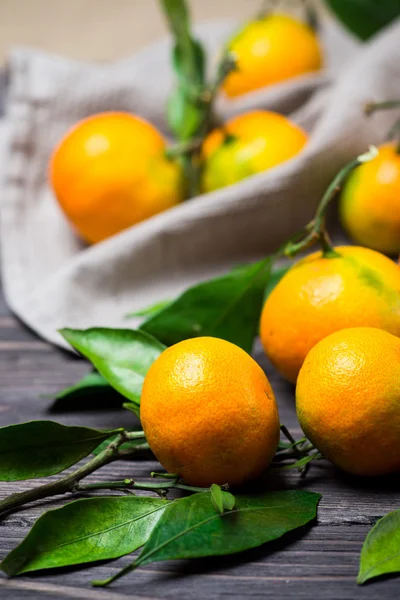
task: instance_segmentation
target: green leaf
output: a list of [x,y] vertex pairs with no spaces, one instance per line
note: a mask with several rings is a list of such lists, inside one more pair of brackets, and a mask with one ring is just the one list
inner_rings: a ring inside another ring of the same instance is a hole
[[144,331],[124,329],[93,328],[85,330],[64,329],[60,331],[63,336],[71,345],[92,362],[95,367],[108,382],[113,387],[124,396],[139,405],[144,377],[152,364],[165,348],[159,341]]
[[140,418],[140,406],[134,402],[131,401],[123,404],[123,408],[133,413],[139,420]]
[[127,497],[103,497],[83,499],[72,502],[61,508],[48,511],[36,521],[32,529],[19,546],[9,553],[0,565],[1,569],[10,577],[37,570],[74,565],[119,557],[132,552],[143,545],[168,504],[167,500],[135,496]]
[[378,521],[370,531],[366,538],[361,552],[360,565],[357,581],[358,584],[362,584],[375,577],[386,574],[400,572],[400,510],[396,510],[391,512]]
[[221,487],[220,486],[216,484],[212,484],[210,488],[211,497],[211,501],[214,508],[218,513],[222,514],[224,511],[224,505]]
[[194,137],[203,121],[203,111],[199,108],[197,104],[189,99],[182,86],[178,86],[169,97],[167,107],[167,117],[168,123],[173,133],[182,141],[186,141]]
[[137,566],[163,560],[232,554],[255,547],[280,537],[290,531],[306,524],[316,516],[316,509],[320,494],[301,491],[281,491],[254,495],[236,495],[236,507],[231,511],[218,515],[210,501],[210,493],[199,493],[172,503],[167,508],[151,535],[136,563]]
[[163,560],[182,559],[234,554],[263,544],[281,537],[288,532],[306,524],[315,518],[320,494],[303,491],[281,491],[250,495],[237,495],[235,509],[218,514],[213,506],[210,492],[199,493],[175,501],[168,506],[152,532],[138,559],[109,580],[92,582],[97,586],[104,586],[139,566]]
[[164,300],[159,302],[138,310],[127,314],[125,318],[138,317],[147,317],[152,316],[157,313],[162,309],[163,309],[171,303],[171,300]]
[[110,386],[106,379],[103,376],[96,372],[90,372],[75,384],[66,388],[56,394],[55,398],[56,400],[65,398],[71,396],[90,393],[95,393],[104,388],[110,388]]
[[190,17],[187,4],[184,0],[161,0],[161,5],[167,18],[169,27],[175,41],[172,56],[172,64],[178,79],[177,87],[170,96],[167,108],[167,119],[173,133],[182,141],[186,141],[196,135],[204,119],[204,109],[202,105],[201,98],[205,85],[206,57],[204,49],[200,42],[191,34]]
[[236,499],[231,493],[224,491],[222,493],[223,504],[224,510],[231,510],[235,507]]
[[91,371],[75,384],[64,389],[55,396],[55,400],[50,409],[51,413],[56,413],[74,410],[94,410],[121,407],[123,398],[107,381],[101,374]]
[[66,426],[50,421],[32,421],[26,423],[0,428],[0,481],[14,481],[44,477],[61,472],[90,454],[103,440],[107,439],[118,430],[110,431],[100,431],[84,427]]
[[230,493],[222,490],[220,486],[216,484],[212,484],[210,488],[211,496],[211,501],[216,511],[221,514],[226,510],[232,510],[235,505],[236,500],[234,496]]
[[179,79],[186,84],[201,84],[204,82],[205,70],[205,53],[201,44],[193,36],[190,29],[190,17],[187,3],[183,0],[161,0],[161,4],[167,19],[170,31],[174,38],[175,42],[172,57],[172,62]]
[[366,40],[372,36],[400,15],[400,0],[327,0],[327,3],[335,14],[344,24],[349,29],[361,39]]
[[66,388],[57,394],[55,397],[56,400],[59,400],[68,396],[75,396],[75,394],[80,394],[83,392],[85,394],[92,392],[96,392],[102,388],[108,388],[111,386],[108,382],[103,376],[98,373],[92,371],[83,376],[77,383]]
[[258,332],[259,320],[263,302],[264,292],[270,276],[272,259],[268,258],[258,263],[236,269],[225,276],[214,279],[190,288],[168,306],[142,324],[140,329],[156,337],[169,346],[185,339],[200,336],[209,336],[218,337],[234,343],[238,345],[248,352],[252,349],[254,339]]
[[200,42],[189,35],[190,39],[187,44],[190,54],[190,58],[185,50],[184,52],[181,40],[174,46],[172,54],[172,64],[179,81],[184,88],[190,84],[193,88],[188,87],[188,92],[199,90],[203,86],[205,78],[206,57],[204,49]]

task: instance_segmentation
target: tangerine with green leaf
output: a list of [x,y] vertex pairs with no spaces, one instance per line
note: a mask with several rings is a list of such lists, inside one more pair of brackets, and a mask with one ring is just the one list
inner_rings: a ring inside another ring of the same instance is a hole
[[307,142],[308,136],[300,127],[282,115],[274,112],[259,110],[255,110],[238,116],[225,123],[223,127],[214,129],[203,142],[202,153],[203,166],[202,171],[202,187],[204,192],[209,192],[235,183],[247,177],[274,167],[292,158],[302,150]]
[[346,328],[359,327],[373,327],[385,330],[400,337],[400,267],[385,256],[370,249],[354,246],[339,246],[331,256],[324,256],[322,252],[316,252],[296,262],[279,282],[266,301],[262,312],[260,328],[261,340],[267,355],[276,368],[290,381],[295,382],[301,367],[308,353],[315,344],[333,332]]
[[373,160],[362,165],[350,175],[341,194],[339,210],[343,225],[354,240],[361,244],[385,253],[391,254],[400,253],[400,153],[397,144],[390,142],[379,147],[379,154]]
[[164,351],[151,367],[145,378],[141,400],[141,421],[148,442],[156,457],[166,470],[183,478],[188,484],[206,487],[214,483],[236,485],[257,477],[268,467],[275,453],[279,439],[280,425],[276,401],[268,379],[259,365],[241,348],[224,340],[211,337],[200,337],[180,342]]

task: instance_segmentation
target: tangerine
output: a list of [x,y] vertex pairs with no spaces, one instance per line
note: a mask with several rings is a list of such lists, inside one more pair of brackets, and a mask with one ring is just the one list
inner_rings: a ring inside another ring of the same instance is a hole
[[225,123],[223,128],[216,128],[205,139],[202,150],[203,165],[202,184],[203,191],[208,192],[233,184],[251,175],[264,171],[292,158],[301,151],[307,142],[308,136],[301,128],[282,115],[269,111],[257,110],[242,114]]
[[179,166],[165,157],[166,142],[158,130],[145,120],[125,112],[108,112],[94,115],[76,124],[64,137],[53,152],[50,165],[50,181],[60,206],[80,236],[90,243],[96,243],[175,205],[183,199],[182,173]]
[[354,240],[361,244],[385,253],[391,254],[400,253],[400,156],[394,143],[388,143],[379,147],[379,154],[372,160],[361,165],[349,176],[342,192],[339,207],[341,219],[345,228]]
[[257,20],[252,21],[244,26],[233,38],[228,44],[228,49],[236,57],[237,67],[225,80],[222,88],[227,96],[235,97],[284,80],[306,73],[318,70],[322,67],[322,51],[316,34],[308,25],[286,14],[272,13]]
[[148,442],[156,457],[167,471],[178,474],[189,484],[197,486],[209,486],[213,483],[236,485],[257,477],[268,467],[275,453],[279,439],[280,425],[275,397],[268,380],[262,369],[244,350],[225,340],[209,337],[200,337],[180,342],[164,351],[151,366],[145,378],[141,400],[141,421]]
[[343,330],[333,333],[316,344],[307,355],[298,377],[296,389],[296,405],[298,417],[304,433],[326,458],[339,467],[353,474],[364,476],[377,476],[400,471],[400,339],[384,330],[363,327]]
[[268,297],[262,312],[260,330],[261,340],[267,355],[278,370],[290,381],[295,382],[299,371],[308,353],[315,344],[333,332],[346,328],[363,326],[383,329],[400,337],[400,267],[385,256],[370,249],[354,246],[341,246],[334,249],[338,256],[324,257],[321,252],[314,253],[297,262],[283,277]]

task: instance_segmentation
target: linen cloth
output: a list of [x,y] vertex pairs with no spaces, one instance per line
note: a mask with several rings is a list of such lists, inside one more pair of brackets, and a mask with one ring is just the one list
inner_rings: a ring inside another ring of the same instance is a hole
[[[85,64],[29,49],[16,49],[10,55],[7,67],[7,82],[0,83],[0,88],[6,88],[5,112],[0,124],[0,235],[3,285],[9,307],[29,326],[45,339],[61,346],[68,347],[56,330],[65,326],[80,328],[95,326],[133,327],[135,322],[124,319],[127,313],[158,301],[174,297],[190,285],[225,271],[233,265],[256,259],[270,252],[309,220],[324,189],[341,166],[373,144],[381,142],[398,113],[389,111],[365,118],[362,108],[366,101],[378,101],[400,96],[400,19],[363,46],[348,35],[334,21],[323,21],[321,33],[327,68],[319,74],[309,75],[253,93],[233,101],[219,99],[218,110],[223,118],[255,107],[278,110],[287,114],[310,132],[310,140],[303,152],[287,163],[226,188],[191,200],[131,228],[97,245],[86,247],[75,235],[58,206],[47,180],[48,162],[52,149],[69,127],[85,116],[105,110],[125,110],[140,114],[168,134],[164,116],[166,100],[174,82],[169,62],[171,42],[168,38],[149,47],[129,59],[110,64]],[[197,29],[198,36],[206,45],[212,63],[225,39],[237,28],[237,23],[225,21],[206,24]]]

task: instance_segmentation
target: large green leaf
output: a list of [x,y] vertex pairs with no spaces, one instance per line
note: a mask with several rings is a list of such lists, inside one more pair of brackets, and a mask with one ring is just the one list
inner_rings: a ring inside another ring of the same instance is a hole
[[77,500],[59,509],[50,510],[38,519],[32,529],[19,546],[8,554],[0,566],[7,575],[12,576],[36,570],[62,567],[108,559],[113,559],[132,552],[143,545],[168,504],[167,500],[134,496],[128,497],[102,497]]
[[44,477],[61,472],[90,454],[102,441],[107,439],[116,431],[100,431],[84,427],[66,426],[50,421],[33,421],[25,423],[0,428],[0,481],[14,481]]
[[144,377],[152,364],[165,349],[162,343],[144,331],[124,329],[93,328],[85,330],[64,329],[60,331],[64,337],[71,345],[92,362],[95,367],[106,380],[120,393],[133,402],[139,404]]
[[302,491],[281,491],[260,494],[235,496],[235,504],[233,510],[226,510],[221,514],[215,509],[210,492],[199,493],[173,502],[166,509],[151,534],[138,559],[109,580],[94,583],[94,585],[107,585],[112,581],[139,566],[163,560],[195,558],[208,556],[227,555],[240,552],[279,538],[288,532],[306,524],[315,518],[320,494]]
[[166,511],[151,535],[136,563],[141,565],[163,560],[232,554],[255,547],[280,537],[290,531],[304,525],[315,518],[317,505],[320,495],[315,493],[300,491],[281,491],[254,495],[236,495],[235,508],[220,515],[216,512],[208,492],[196,494],[169,505]]
[[364,40],[369,38],[392,21],[400,16],[400,0],[326,0],[327,3],[341,21],[355,34],[360,38]]
[[248,352],[252,349],[254,339],[257,334],[265,289],[270,276],[272,261],[268,258],[253,265],[238,268],[226,275],[195,286],[187,290],[176,300],[143,323],[140,329],[156,337],[168,346],[188,338],[200,336],[212,336],[225,339],[238,345]]
[[375,577],[382,575],[396,572],[400,572],[400,510],[394,510],[378,521],[368,534],[364,543],[361,554],[360,563],[360,567],[357,581],[360,585]]

